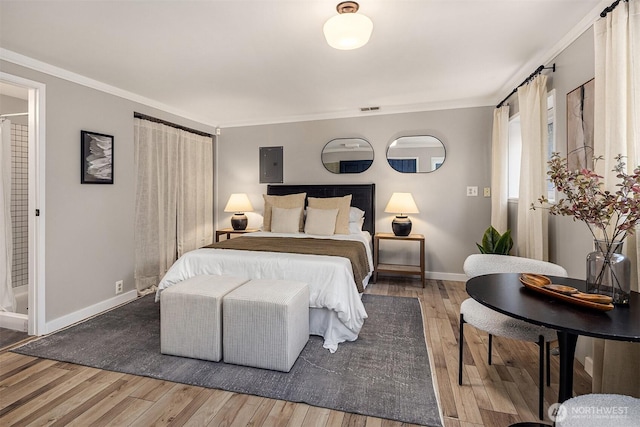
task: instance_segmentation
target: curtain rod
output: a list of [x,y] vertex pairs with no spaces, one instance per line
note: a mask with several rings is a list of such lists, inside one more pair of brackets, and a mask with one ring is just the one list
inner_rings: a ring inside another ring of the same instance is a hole
[[134,112],[134,118],[137,118],[157,123],[163,124],[167,126],[175,128],[196,134],[202,136],[209,137],[213,138],[213,135],[208,133],[190,128],[169,122],[161,119],[146,115],[142,114],[143,113]]
[[[620,0],[616,0],[616,1],[606,8],[600,13],[600,17],[604,18],[609,13],[613,11],[619,4],[621,0]],[[628,0],[622,0],[623,1],[628,2]]]
[[512,92],[503,99],[495,108],[500,108],[508,99],[510,97],[515,93],[516,93],[518,88],[528,83],[545,69],[551,69],[555,73],[555,62],[552,66],[548,67],[541,65],[522,82],[522,83],[512,90]]

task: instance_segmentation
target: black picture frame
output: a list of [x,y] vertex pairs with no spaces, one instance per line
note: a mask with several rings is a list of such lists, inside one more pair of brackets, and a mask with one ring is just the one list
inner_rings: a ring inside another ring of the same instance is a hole
[[114,136],[90,131],[82,131],[81,132],[81,184],[114,184]]

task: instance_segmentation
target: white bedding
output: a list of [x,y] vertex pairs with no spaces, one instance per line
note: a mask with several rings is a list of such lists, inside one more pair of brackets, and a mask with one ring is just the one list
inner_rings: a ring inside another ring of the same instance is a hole
[[[351,263],[347,258],[329,256],[203,248],[186,253],[170,268],[158,286],[155,301],[159,301],[160,292],[172,285],[197,275],[207,274],[216,275],[231,275],[250,279],[259,278],[299,280],[308,283],[310,291],[310,332],[324,337],[324,347],[334,352],[340,342],[356,339],[367,315],[354,281]],[[362,241],[366,248],[369,265],[369,271],[364,280],[363,287],[366,287],[372,272],[371,236],[368,232],[355,233],[348,235],[318,236],[264,232],[247,233],[241,238],[278,237],[315,238]]]

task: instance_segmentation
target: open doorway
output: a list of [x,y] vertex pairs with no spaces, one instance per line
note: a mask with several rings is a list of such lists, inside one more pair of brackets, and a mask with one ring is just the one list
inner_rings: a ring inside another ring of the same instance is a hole
[[44,322],[44,224],[39,213],[43,210],[44,190],[44,84],[0,72],[0,115],[2,134],[2,192],[6,197],[2,197],[2,202],[4,250],[0,252],[0,270],[8,272],[2,278],[0,321],[1,327],[34,335],[46,334]]

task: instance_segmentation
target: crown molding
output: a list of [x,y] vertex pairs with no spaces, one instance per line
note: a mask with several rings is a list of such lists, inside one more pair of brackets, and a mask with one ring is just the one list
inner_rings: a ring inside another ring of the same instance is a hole
[[211,123],[208,119],[196,116],[163,103],[140,95],[87,77],[53,65],[26,56],[0,47],[0,59],[15,64],[87,87],[122,98],[170,113],[180,117],[213,127],[217,127],[216,123]]
[[313,121],[369,117],[407,113],[414,113],[458,109],[485,107],[494,105],[494,96],[489,97],[483,97],[461,100],[435,102],[405,105],[389,106],[381,105],[380,110],[363,112],[358,109],[352,109],[326,113],[286,116],[270,118],[266,118],[262,120],[253,120],[229,122],[223,122],[217,126],[221,128],[229,128],[303,122]]

